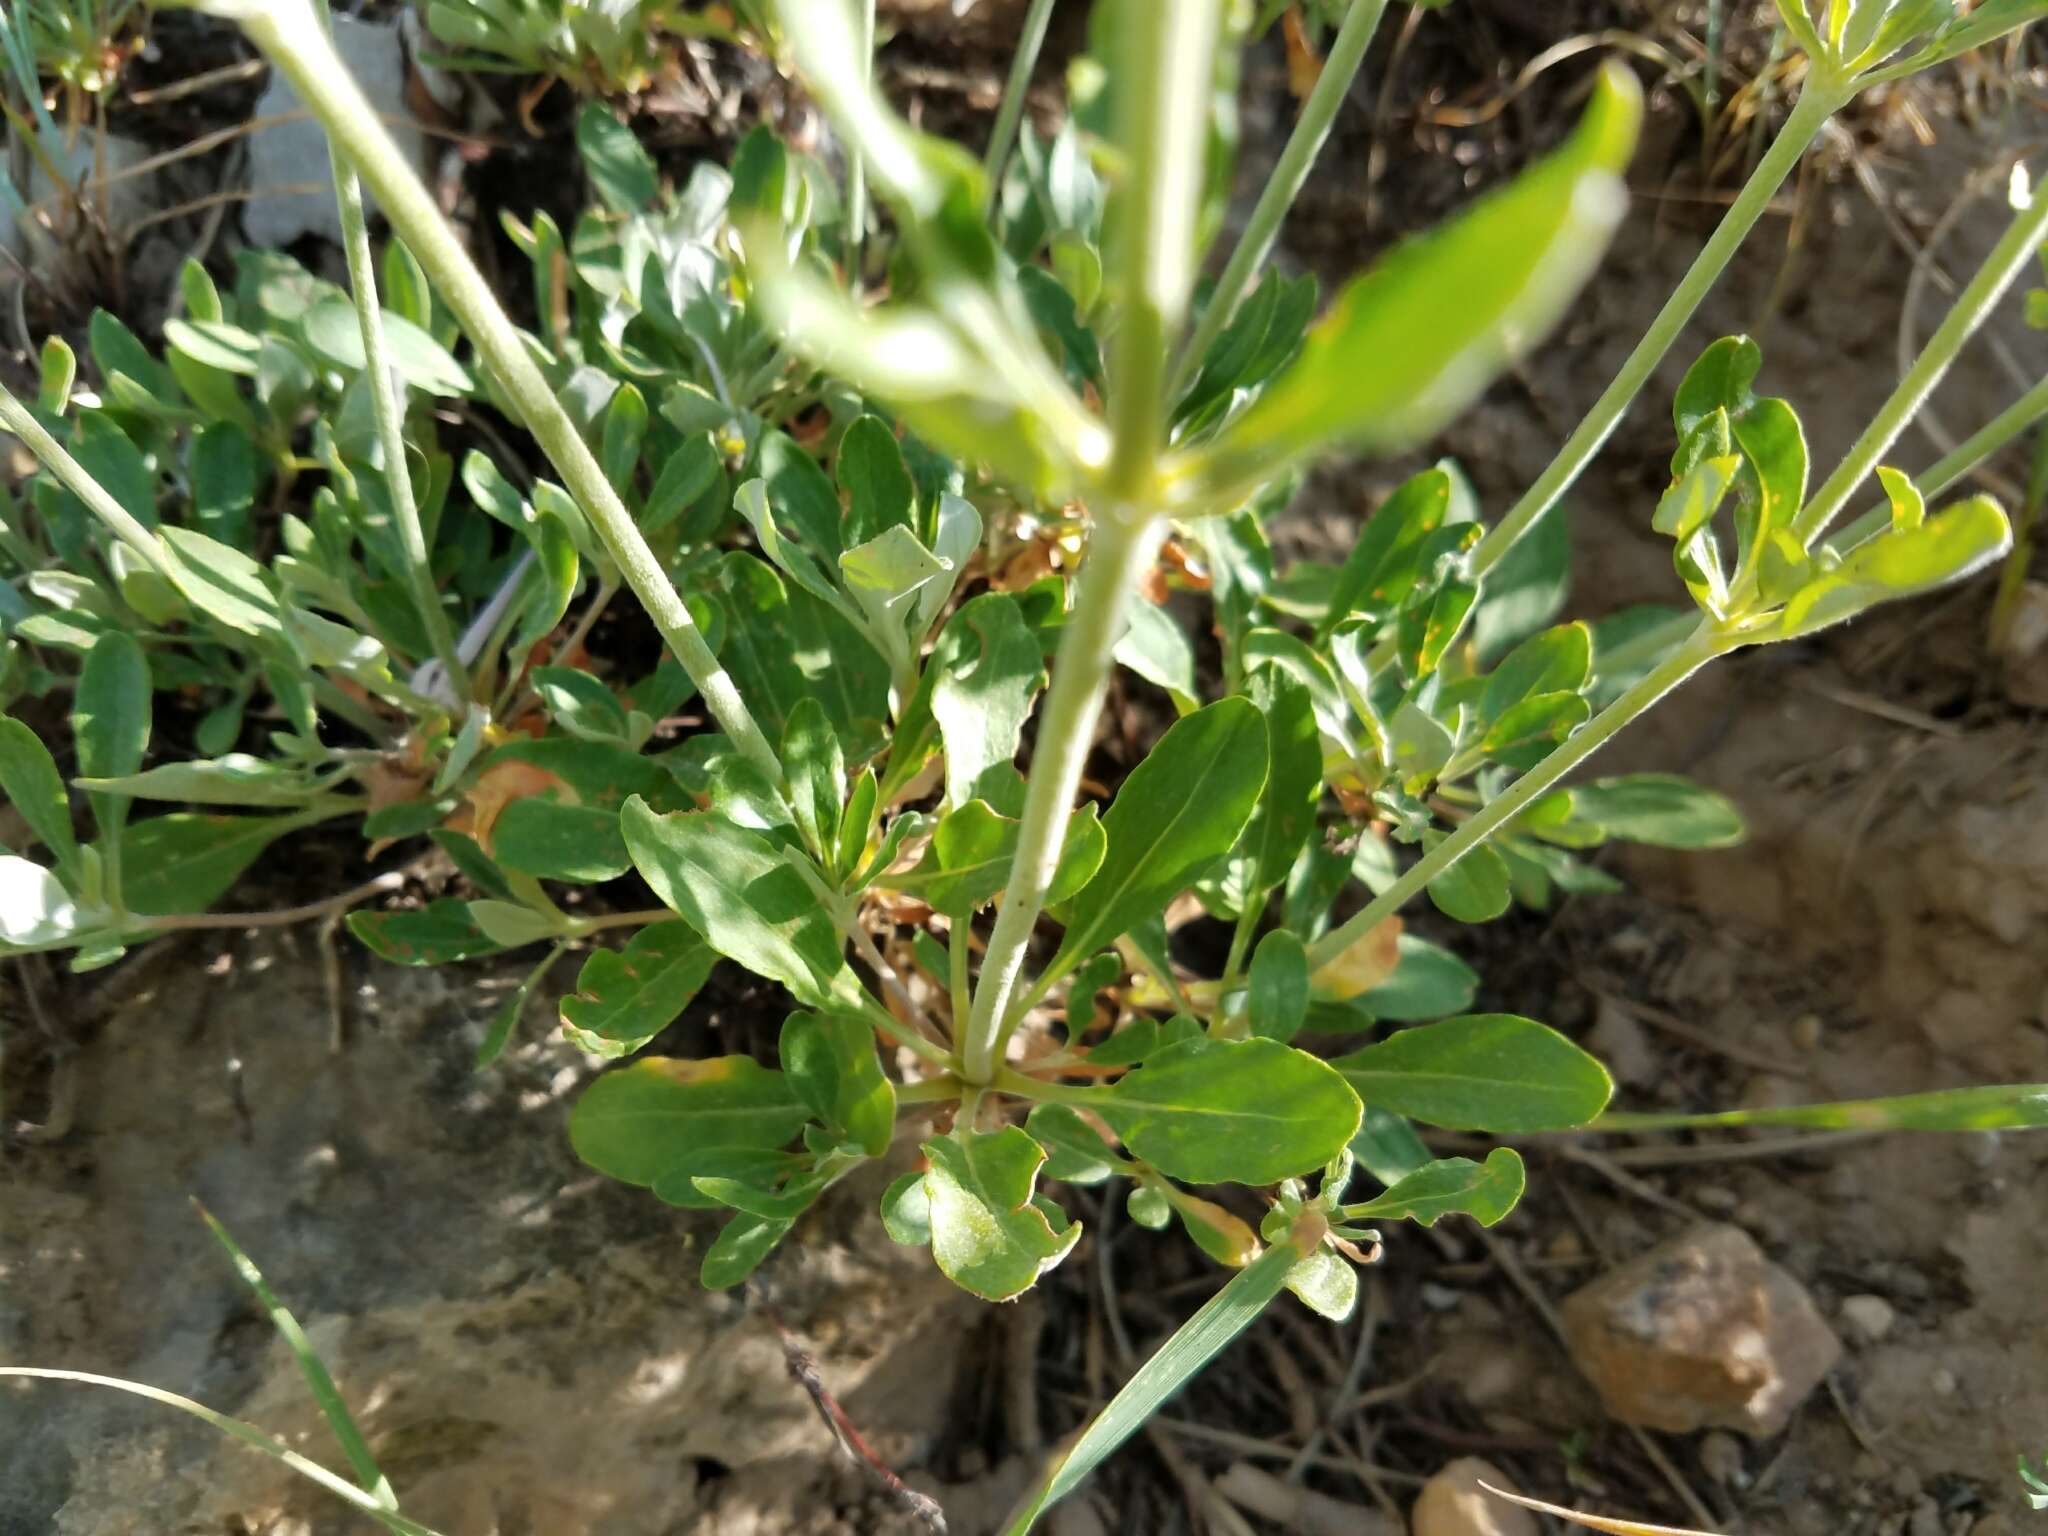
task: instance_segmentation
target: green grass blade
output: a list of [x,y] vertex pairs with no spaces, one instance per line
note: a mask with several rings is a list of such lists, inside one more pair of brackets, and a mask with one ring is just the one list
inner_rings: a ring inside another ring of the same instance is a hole
[[247,1283],[296,1358],[316,1402],[338,1440],[366,1497],[379,1509],[395,1515],[398,1507],[394,1491],[375,1460],[367,1442],[354,1422],[335,1383],[296,1319],[274,1294],[255,1265],[207,1209],[194,1198],[194,1209],[227,1253],[239,1276]]
[[1695,1114],[1605,1113],[1584,1129],[1596,1132],[1627,1132],[1779,1126],[1801,1128],[1954,1132],[2048,1127],[2048,1083],[1991,1085],[1872,1099]]
[[216,1412],[191,1399],[141,1383],[85,1372],[31,1367],[0,1367],[0,1377],[69,1381],[113,1389],[173,1407],[200,1420],[284,1464],[341,1499],[375,1517],[397,1536],[440,1536],[437,1532],[399,1515],[336,1474],[292,1450],[271,1435],[250,1424]]
[[1241,1333],[1283,1289],[1288,1275],[1301,1256],[1292,1243],[1282,1241],[1238,1273],[1152,1355],[1050,1471],[1040,1490],[1012,1517],[1005,1536],[1024,1536],[1045,1509],[1072,1490],[1217,1354]]

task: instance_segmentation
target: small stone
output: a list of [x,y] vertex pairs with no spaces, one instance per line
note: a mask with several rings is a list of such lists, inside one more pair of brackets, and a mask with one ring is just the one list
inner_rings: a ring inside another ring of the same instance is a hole
[[1587,1044],[1608,1068],[1616,1081],[1628,1087],[1642,1087],[1657,1079],[1662,1073],[1662,1063],[1637,1017],[1620,1005],[1603,998],[1599,1003],[1595,1024],[1588,1037]]
[[1738,1439],[1727,1431],[1715,1430],[1704,1436],[1700,1444],[1700,1459],[1703,1470],[1717,1483],[1739,1488],[1748,1482],[1744,1452]]
[[1790,1034],[1794,1044],[1803,1051],[1813,1051],[1819,1047],[1823,1039],[1824,1025],[1819,1015],[1809,1012],[1796,1017],[1790,1028]]
[[1947,1536],[1938,1505],[1934,1499],[1922,1496],[1914,1505],[1907,1523],[1908,1536]]
[[1494,1465],[1478,1457],[1465,1457],[1451,1463],[1428,1480],[1411,1511],[1412,1536],[1539,1536],[1539,1525],[1533,1513],[1485,1491],[1482,1482],[1503,1490],[1518,1492],[1511,1480]]
[[1972,1165],[1980,1170],[1988,1169],[1997,1161],[2001,1147],[2001,1138],[1997,1131],[1978,1131],[1967,1133],[1960,1141],[1965,1156]]
[[2048,582],[2028,581],[2020,585],[2006,631],[2002,655],[2005,690],[2010,701],[2025,708],[2048,709]]
[[1419,1289],[1420,1298],[1427,1307],[1434,1311],[1448,1311],[1456,1308],[1464,1298],[1464,1292],[1432,1282],[1424,1282]]
[[1726,1224],[1702,1224],[1616,1268],[1566,1299],[1562,1311],[1571,1356],[1599,1394],[1609,1414],[1621,1422],[1679,1433],[1720,1426],[1760,1438],[1776,1434],[1841,1356],[1841,1345],[1796,1279],[1767,1260],[1747,1233]]
[[1586,1249],[1584,1241],[1577,1229],[1569,1226],[1559,1228],[1545,1246],[1545,1256],[1555,1263],[1573,1263],[1585,1257]]
[[1896,1312],[1892,1305],[1882,1297],[1868,1293],[1849,1296],[1841,1302],[1840,1312],[1844,1325],[1853,1337],[1866,1344],[1878,1343],[1891,1332],[1896,1320]]
[[1936,1369],[1929,1378],[1929,1384],[1932,1391],[1940,1396],[1953,1396],[1958,1389],[1959,1381],[1953,1372],[1944,1367]]
[[1739,1194],[1725,1187],[1709,1185],[1694,1191],[1693,1199],[1702,1209],[1718,1215],[1729,1215],[1741,1205]]

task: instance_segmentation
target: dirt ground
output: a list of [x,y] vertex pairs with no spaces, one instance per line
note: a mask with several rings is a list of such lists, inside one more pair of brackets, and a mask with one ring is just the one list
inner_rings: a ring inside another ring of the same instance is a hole
[[[992,1529],[1039,1457],[1217,1285],[1215,1269],[1076,1191],[1082,1248],[1024,1303],[993,1310],[966,1301],[871,1219],[880,1180],[826,1203],[815,1242],[788,1244],[753,1302],[699,1292],[691,1276],[712,1224],[585,1173],[569,1153],[562,1120],[591,1064],[544,1030],[481,1075],[469,1060],[510,975],[397,972],[340,945],[347,1027],[337,1050],[317,935],[295,930],[186,940],[139,982],[45,982],[46,1048],[17,1043],[38,1025],[17,982],[8,995],[9,1118],[56,1117],[61,1134],[0,1144],[0,1359],[110,1372],[182,1391],[337,1461],[289,1357],[185,1205],[197,1195],[234,1231],[321,1346],[413,1517],[456,1536],[860,1533],[913,1528],[845,1459],[786,1372],[770,1309],[807,1343],[860,1431],[967,1534]],[[1405,1511],[1420,1479],[1457,1455],[1484,1454],[1532,1494],[1654,1520],[1791,1536],[2012,1536],[2029,1522],[2013,1462],[2048,1445],[2046,1138],[1988,1135],[1819,1141],[1558,1138],[1529,1144],[1531,1196],[1501,1228],[1393,1232],[1358,1319],[1333,1328],[1284,1301],[1059,1517],[1064,1533],[1232,1530],[1214,1511],[1214,1481],[1245,1461],[1359,1508]],[[1795,647],[1722,663],[1616,745],[1605,766],[1680,769],[1735,797],[1752,838],[1726,853],[1615,858],[1632,891],[1455,934],[1487,979],[1482,1004],[1536,1015],[1585,1040],[1615,1067],[1627,1107],[1806,1101],[2048,1075],[2048,737],[2006,696],[1982,646],[1987,581]],[[1931,146],[1874,119],[1802,184],[1795,250],[1788,192],[1570,504],[1580,616],[1680,594],[1648,515],[1672,445],[1662,406],[1690,354],[1717,334],[1748,329],[1766,350],[1760,388],[1797,404],[1824,470],[1895,380],[1895,337],[1913,258],[1975,169],[2039,137],[2039,101],[1971,123],[1930,95]],[[1547,1323],[1556,1301],[1603,1269],[1703,1217],[1743,1226],[1836,1320],[1844,1297],[1880,1295],[1897,1313],[1883,1339],[1862,1337],[1779,1438],[1638,1437],[1606,1420]],[[330,1532],[371,1528],[276,1467],[163,1410],[70,1384],[0,1394],[0,1536]],[[1685,113],[1667,101],[1635,173],[1636,207],[1607,267],[1558,338],[1446,436],[1497,516],[1612,372],[1707,227]],[[1291,236],[1293,255],[1333,278],[1491,172],[1441,148],[1412,118],[1424,77],[1401,74],[1378,132],[1355,110]],[[1345,469],[1318,476],[1288,532],[1303,545],[1342,538],[1390,473]],[[2017,392],[2005,361],[1980,340],[1936,399],[1935,413],[1961,436]],[[1409,56],[1416,72],[1458,48],[1531,52],[1525,6],[1496,3]],[[746,1040],[766,1003],[716,990],[674,1043]],[[1995,196],[1961,211],[1935,258],[1964,275],[2001,227]],[[2048,339],[2007,322],[1990,333],[2030,378],[2048,368]],[[1278,54],[1260,54],[1248,74],[1254,101],[1280,101]],[[1256,185],[1269,138],[1254,112],[1241,184]],[[1940,449],[1910,435],[1894,457],[1917,469]],[[1501,142],[1545,137],[1540,108]],[[1928,291],[1914,323],[1923,336],[1941,307]]]

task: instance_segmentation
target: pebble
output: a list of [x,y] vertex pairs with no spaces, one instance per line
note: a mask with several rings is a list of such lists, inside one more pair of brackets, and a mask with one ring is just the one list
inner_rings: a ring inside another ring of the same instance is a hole
[[1701,1466],[1709,1477],[1719,1484],[1739,1488],[1747,1485],[1746,1459],[1740,1441],[1727,1431],[1715,1430],[1702,1437],[1699,1451]]
[[1767,1259],[1745,1231],[1709,1222],[1695,1227],[1605,1274],[1565,1300],[1562,1310],[1570,1356],[1598,1392],[1609,1415],[1622,1422],[1679,1434],[1717,1426],[1761,1438],[1776,1434],[1841,1356],[1841,1345],[1797,1280]]
[[1929,1382],[1931,1390],[1940,1396],[1952,1396],[1958,1390],[1959,1382],[1954,1373],[1946,1368],[1938,1368],[1930,1375]]
[[1907,1525],[1908,1536],[1947,1536],[1938,1505],[1932,1498],[1922,1497],[1913,1507]]
[[1823,1022],[1818,1014],[1809,1012],[1798,1016],[1790,1026],[1790,1034],[1794,1044],[1804,1051],[1815,1051],[1822,1042],[1824,1031]]
[[1694,1191],[1693,1199],[1702,1209],[1718,1215],[1727,1215],[1735,1211],[1741,1204],[1740,1196],[1734,1191],[1723,1186],[1709,1185]]
[[1479,1486],[1482,1481],[1496,1488],[1519,1492],[1511,1480],[1493,1464],[1479,1457],[1464,1457],[1449,1464],[1429,1479],[1411,1510],[1412,1536],[1539,1536],[1539,1525],[1533,1513],[1487,1492]]
[[1840,1314],[1845,1327],[1853,1337],[1866,1344],[1880,1342],[1890,1333],[1896,1321],[1896,1311],[1884,1297],[1866,1293],[1848,1296],[1841,1303]]

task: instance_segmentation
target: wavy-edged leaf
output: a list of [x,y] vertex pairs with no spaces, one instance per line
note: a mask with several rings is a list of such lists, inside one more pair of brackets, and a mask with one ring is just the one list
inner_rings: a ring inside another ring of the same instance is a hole
[[1522,1159],[1513,1149],[1502,1147],[1493,1149],[1482,1164],[1463,1157],[1435,1160],[1401,1178],[1379,1197],[1343,1208],[1345,1221],[1408,1220],[1430,1227],[1447,1214],[1467,1215],[1489,1228],[1511,1213],[1524,1191],[1526,1180]]
[[685,921],[657,922],[639,930],[622,950],[596,949],[586,958],[572,993],[561,998],[560,1012],[565,1031],[581,1048],[606,1057],[628,1056],[652,1039],[678,1017],[705,981],[717,956]]
[[983,1299],[1002,1302],[1021,1294],[1070,1252],[1082,1231],[1076,1222],[1056,1230],[1044,1208],[1034,1200],[1037,1176],[1047,1154],[1023,1128],[1011,1125],[993,1133],[967,1132],[926,1141],[922,1149],[931,1167],[925,1175],[934,1259],[950,1280]]

